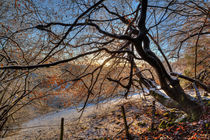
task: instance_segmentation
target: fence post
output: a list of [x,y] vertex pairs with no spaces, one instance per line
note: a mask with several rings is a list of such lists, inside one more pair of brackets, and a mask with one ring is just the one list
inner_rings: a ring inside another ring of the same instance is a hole
[[127,124],[126,116],[124,106],[121,106],[122,113],[124,121],[125,130],[126,132],[126,136],[128,140],[131,140],[131,135],[130,137],[129,130],[128,131],[129,127]]
[[152,117],[151,130],[152,132],[154,130],[155,118],[156,107],[155,106],[155,101],[154,99],[152,106]]
[[61,126],[60,130],[61,128],[60,135],[60,140],[63,140],[64,130],[64,118],[61,118]]

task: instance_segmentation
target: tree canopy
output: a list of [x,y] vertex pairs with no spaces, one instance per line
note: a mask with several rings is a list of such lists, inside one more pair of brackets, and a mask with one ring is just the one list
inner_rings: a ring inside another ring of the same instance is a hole
[[[142,93],[150,95],[165,106],[182,110],[194,119],[198,119],[202,113],[202,107],[198,93],[198,99],[187,94],[184,90],[185,85],[179,83],[184,79],[208,92],[210,91],[209,82],[209,28],[209,5],[207,1],[201,0],[174,0],[170,1],[166,0],[161,1],[155,0],[83,0],[79,1],[71,0],[54,1],[44,0],[37,1],[27,0],[1,0],[0,21],[0,94],[1,129],[5,124],[7,118],[16,112],[22,107],[35,99],[44,98],[47,100],[48,95],[68,94],[69,98],[80,97],[76,102],[83,101],[83,111],[89,101],[98,101],[102,98],[108,98],[121,95],[125,97],[133,93]],[[74,102],[70,99],[70,103]]]

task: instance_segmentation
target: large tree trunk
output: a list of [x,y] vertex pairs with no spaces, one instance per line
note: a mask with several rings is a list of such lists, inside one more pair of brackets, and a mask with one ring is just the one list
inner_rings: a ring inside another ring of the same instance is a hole
[[180,85],[179,80],[176,78],[171,77],[168,73],[160,60],[150,49],[150,42],[148,37],[147,36],[147,30],[145,26],[146,15],[147,5],[147,0],[142,0],[142,4],[141,17],[140,19],[138,29],[139,27],[139,32],[138,37],[134,39],[133,44],[134,44],[137,51],[141,58],[151,65],[155,70],[158,76],[160,83],[161,87],[169,97],[178,103],[183,111],[190,115],[192,119],[199,119],[202,113],[202,106],[198,103],[190,98],[190,96],[186,94],[185,93],[183,89]]
[[165,89],[165,90],[163,89],[168,96],[167,96],[162,92],[158,89],[157,89],[156,85],[152,84],[154,81],[152,82],[144,77],[140,72],[140,71],[136,65],[134,65],[134,67],[136,70],[136,74],[139,79],[141,83],[149,89],[149,94],[152,96],[159,102],[166,107],[171,108],[176,108],[182,110],[188,114],[191,118],[195,120],[199,118],[202,113],[202,107],[197,101],[196,103],[196,99],[186,94],[179,84],[178,82],[177,85],[178,88],[174,87],[175,88],[171,88],[169,84]]
[[[182,87],[181,87],[178,79],[173,78],[168,74],[163,65],[157,56],[153,53],[147,50],[148,51],[146,54],[142,48],[141,41],[136,41],[135,45],[138,52],[140,56],[154,68],[157,74],[162,88],[168,96],[180,104],[182,110],[184,111],[191,116],[192,119],[198,119],[202,113],[202,106],[194,100],[191,99],[189,95],[186,95]],[[149,43],[144,43],[144,45],[149,45]],[[150,47],[148,46],[144,46],[144,48],[146,47]]]

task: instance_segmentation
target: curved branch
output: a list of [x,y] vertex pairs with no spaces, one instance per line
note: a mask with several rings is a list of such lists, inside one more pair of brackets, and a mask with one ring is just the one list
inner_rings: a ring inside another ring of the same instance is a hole
[[60,46],[60,45],[68,35],[71,31],[75,25],[76,25],[80,18],[81,18],[85,15],[91,10],[96,7],[104,1],[105,0],[101,0],[89,8],[79,16],[77,17],[75,21],[74,21],[72,25],[65,34],[62,38],[57,44],[57,45],[53,47],[55,48],[52,48],[48,54],[44,57],[44,59],[39,62],[39,64],[43,63],[45,60],[46,62],[46,60],[54,50]]
[[93,23],[89,23],[91,22],[88,23],[86,24],[94,27],[101,33],[110,37],[118,39],[126,40],[133,41],[133,37],[132,39],[131,37],[127,35],[123,35],[113,34],[105,31],[100,28],[97,24]]
[[132,53],[134,52],[128,51],[111,51],[105,48],[103,48],[93,51],[78,55],[74,57],[67,59],[59,61],[53,62],[55,63],[43,64],[32,65],[26,66],[21,66],[17,65],[11,66],[0,67],[0,71],[2,69],[29,69],[40,68],[49,67],[64,63],[72,61],[84,56],[96,53],[102,51],[106,51],[106,52],[111,54],[124,53],[128,53],[134,56],[134,58],[136,58],[134,54]]
[[178,76],[178,77],[189,81],[193,83],[194,82],[202,87],[205,91],[210,92],[210,86],[205,85],[205,84],[200,81],[196,79],[193,79],[189,77],[185,76],[184,75],[172,72],[173,73],[169,73],[173,76]]
[[157,41],[153,38],[151,34],[148,33],[149,36],[158,48],[158,49],[164,58],[167,64],[170,71],[171,72],[172,72],[172,68],[168,61],[167,57],[166,57],[161,48]]

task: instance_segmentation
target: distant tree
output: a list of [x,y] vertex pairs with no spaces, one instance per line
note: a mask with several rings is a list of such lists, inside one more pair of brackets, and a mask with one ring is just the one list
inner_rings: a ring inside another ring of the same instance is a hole
[[[184,71],[184,73],[186,76],[193,77],[200,80],[202,82],[208,85],[210,84],[209,81],[210,67],[209,63],[210,59],[209,54],[209,47],[210,43],[208,38],[204,37],[202,39],[202,43],[200,40],[200,42],[197,46],[197,50],[195,50],[196,48],[196,46],[189,47],[185,49],[185,53],[182,59],[184,61],[185,61],[186,66],[188,66]],[[197,59],[195,63],[195,56],[196,58],[195,51],[197,51]],[[195,75],[195,71],[196,70],[196,78]],[[196,65],[196,69],[195,69],[195,65]]]
[[[208,40],[209,32],[208,25],[209,27],[209,6],[207,2],[201,1],[179,0],[181,1],[151,1],[143,0],[139,1],[129,0],[122,0],[76,1],[63,1],[59,3],[50,1],[34,2],[28,0],[21,2],[16,0],[13,6],[16,10],[7,13],[17,14],[14,20],[16,20],[15,25],[6,20],[2,22],[2,27],[15,26],[7,32],[1,35],[1,42],[5,42],[0,51],[2,59],[18,62],[16,63],[5,63],[1,61],[0,73],[12,71],[16,71],[19,75],[26,71],[30,73],[41,73],[45,67],[51,69],[61,67],[63,72],[58,77],[63,75],[65,80],[59,84],[70,83],[70,85],[64,89],[75,92],[83,98],[85,103],[82,110],[84,110],[89,100],[102,97],[106,98],[111,97],[123,92],[125,97],[132,92],[141,92],[148,88],[148,93],[165,106],[182,110],[188,114],[193,119],[199,119],[203,112],[203,108],[196,99],[185,93],[179,81],[178,77],[184,78],[209,92],[210,88],[197,78],[198,51],[198,47],[201,42],[205,44],[202,39]],[[195,68],[195,77],[188,77],[174,72],[170,64],[178,58],[184,55],[184,50],[194,46],[195,50]],[[75,71],[69,67],[62,67],[62,65],[79,65],[80,69]],[[10,51],[20,51],[20,57],[13,56],[15,53]],[[188,43],[187,41],[196,38],[197,41]],[[17,40],[17,43],[11,44],[12,40]],[[5,84],[5,80],[0,83]]]
[[[34,11],[30,6],[30,2],[26,1],[20,5],[17,1],[12,1],[2,0],[0,3],[0,63],[1,68],[5,66],[14,65],[19,65],[17,64],[25,65],[29,64],[36,59],[35,57],[31,57],[32,52],[34,54],[33,42],[30,42],[30,32],[22,32],[21,29],[23,27],[27,27],[27,21],[29,25],[30,16],[26,22],[25,17]],[[33,80],[30,70],[25,70],[21,71],[12,69],[9,70],[0,70],[0,133],[3,137],[6,131],[7,133],[7,129],[3,129],[13,124],[16,120],[14,114],[26,105],[30,103],[33,100],[29,100],[29,96],[40,83],[35,83],[29,82]],[[20,8],[24,3],[25,9]],[[30,44],[30,47],[26,47],[26,46]]]

